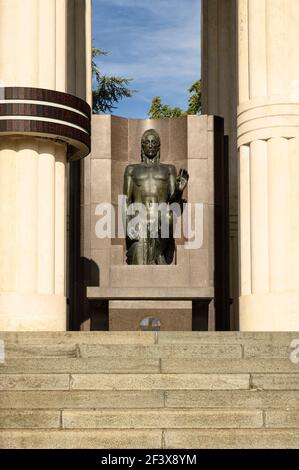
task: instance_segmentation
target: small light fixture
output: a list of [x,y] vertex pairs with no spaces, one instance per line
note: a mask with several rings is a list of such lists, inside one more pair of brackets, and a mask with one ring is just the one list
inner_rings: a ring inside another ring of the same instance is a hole
[[153,317],[146,317],[140,321],[140,329],[143,331],[159,331],[161,326],[161,322],[160,320]]

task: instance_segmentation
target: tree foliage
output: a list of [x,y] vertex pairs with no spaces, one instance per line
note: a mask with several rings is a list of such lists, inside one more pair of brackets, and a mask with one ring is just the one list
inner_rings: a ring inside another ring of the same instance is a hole
[[172,108],[165,104],[162,104],[161,98],[162,97],[158,96],[153,98],[150,109],[149,108],[148,115],[149,115],[151,119],[156,119],[170,117],[178,117],[184,114],[182,110],[178,107],[176,107]]
[[96,57],[109,54],[105,51],[98,48],[92,48],[92,74],[96,84],[93,90],[93,112],[97,114],[100,113],[111,113],[115,108],[114,104],[118,103],[121,99],[133,96],[133,94],[136,92],[128,87],[132,79],[105,75],[101,73],[96,63]]
[[188,90],[190,96],[188,100],[188,105],[187,114],[191,115],[195,115],[200,113],[201,111],[201,97],[202,91],[201,84],[201,80],[199,80],[194,83],[191,86]]
[[151,119],[156,119],[170,117],[177,117],[189,114],[190,115],[194,115],[200,113],[201,109],[201,79],[192,84],[188,91],[190,95],[188,99],[188,109],[185,111],[178,107],[171,108],[168,104],[163,104],[160,95],[153,98],[148,114]]

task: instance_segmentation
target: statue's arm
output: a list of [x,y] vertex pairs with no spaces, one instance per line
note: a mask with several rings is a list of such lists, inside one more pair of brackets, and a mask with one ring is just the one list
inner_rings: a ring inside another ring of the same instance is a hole
[[126,233],[127,235],[127,229],[130,218],[128,215],[128,208],[133,202],[133,177],[132,175],[133,171],[133,167],[134,166],[130,165],[126,167],[124,175],[123,191],[123,195],[126,197],[122,206],[122,218]]
[[133,180],[132,175],[133,171],[133,167],[134,166],[130,165],[128,166],[127,166],[125,171],[124,178],[123,193],[127,198],[127,203],[128,205],[132,203],[133,201]]
[[182,197],[183,192],[188,182],[189,176],[186,170],[181,169],[178,175],[176,169],[173,165],[169,165],[170,190],[170,198],[169,203],[176,202],[180,202]]
[[175,166],[171,165],[169,165],[169,201],[170,203],[175,202],[177,201],[176,180],[177,176],[177,172]]

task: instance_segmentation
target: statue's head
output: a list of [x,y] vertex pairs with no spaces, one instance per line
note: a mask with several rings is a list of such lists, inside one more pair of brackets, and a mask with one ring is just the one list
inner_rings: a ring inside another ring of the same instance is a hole
[[160,159],[160,138],[158,133],[154,129],[150,129],[146,131],[145,131],[142,137],[141,142],[141,157],[143,162],[146,158],[152,160],[156,158]]

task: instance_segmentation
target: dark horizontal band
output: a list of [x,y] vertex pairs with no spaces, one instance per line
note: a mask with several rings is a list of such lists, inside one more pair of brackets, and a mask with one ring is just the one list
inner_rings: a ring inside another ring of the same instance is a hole
[[65,93],[56,91],[37,88],[19,87],[8,87],[4,88],[0,88],[0,117],[0,135],[27,135],[62,140],[68,144],[68,154],[70,159],[78,159],[87,156],[90,151],[91,145],[91,108],[86,102],[75,96]]
[[42,101],[54,103],[73,108],[83,113],[87,118],[91,119],[91,109],[89,105],[85,101],[81,99],[76,96],[66,93],[53,90],[44,89],[40,88],[20,87],[5,87],[4,89],[0,89],[0,97],[1,95],[1,91],[3,90],[3,99],[8,100],[19,100]]
[[89,154],[91,147],[91,142],[90,135],[85,132],[70,126],[53,122],[21,119],[16,120],[12,119],[5,120],[0,120],[0,134],[9,135],[38,135],[42,137],[53,138],[65,141],[70,147],[70,156],[73,161]]
[[64,108],[56,106],[39,105],[35,104],[27,103],[5,103],[0,105],[0,116],[10,116],[12,117],[19,116],[40,117],[62,121],[73,124],[84,129],[89,135],[91,130],[90,120],[82,115]]

